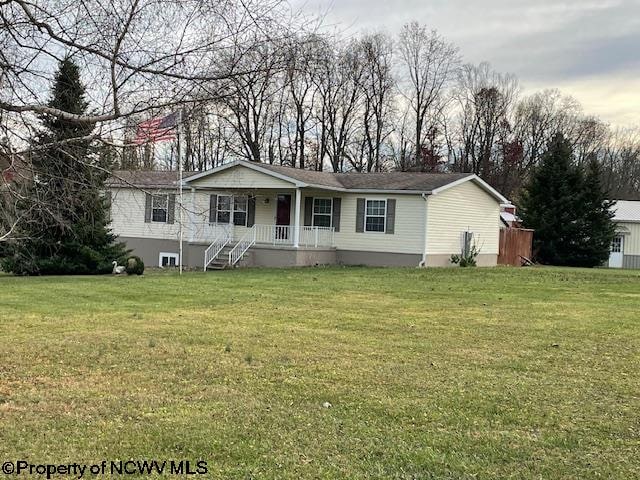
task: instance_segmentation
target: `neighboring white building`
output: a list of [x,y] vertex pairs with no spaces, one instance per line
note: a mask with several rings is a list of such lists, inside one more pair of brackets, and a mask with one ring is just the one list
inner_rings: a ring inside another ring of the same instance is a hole
[[627,201],[619,200],[613,208],[615,215],[613,219],[616,224],[616,235],[612,243],[609,263],[609,267],[616,268],[640,268],[640,201]]
[[500,204],[508,201],[484,181],[472,174],[379,173],[366,174],[317,172],[286,167],[238,161],[201,173],[184,177],[184,209],[180,209],[175,172],[116,172],[110,181],[112,230],[149,265],[173,265],[178,263],[179,216],[183,217],[184,265],[196,267],[223,266],[240,262],[245,265],[266,266],[283,266],[329,264],[392,266],[448,266],[452,254],[459,254],[471,237],[480,250],[478,265],[496,266],[499,248]]

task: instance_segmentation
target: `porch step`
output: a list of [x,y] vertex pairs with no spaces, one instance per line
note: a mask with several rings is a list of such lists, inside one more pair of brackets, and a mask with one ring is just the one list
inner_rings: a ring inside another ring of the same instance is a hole
[[228,262],[216,262],[214,261],[207,266],[207,270],[223,270],[229,268],[230,268]]
[[222,248],[217,257],[208,265],[207,270],[221,270],[229,267],[228,260],[229,252],[234,248],[234,244],[229,244]]
[[252,254],[251,250],[248,250],[239,260],[234,267],[229,266],[228,258],[229,252],[233,249],[235,245],[229,245],[224,247],[216,258],[208,265],[207,270],[221,270],[243,266],[246,266],[248,260]]

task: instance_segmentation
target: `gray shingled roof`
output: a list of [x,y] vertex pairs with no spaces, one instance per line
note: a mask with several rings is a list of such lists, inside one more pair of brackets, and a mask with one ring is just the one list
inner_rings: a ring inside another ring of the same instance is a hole
[[[472,175],[468,173],[431,174],[427,173],[405,172],[373,173],[342,173],[322,172],[265,164],[256,164],[261,168],[293,179],[310,185],[353,190],[390,190],[428,192]],[[159,171],[116,171],[107,183],[111,186],[119,186],[132,185],[140,187],[153,187],[157,188],[177,186],[177,172]],[[184,180],[195,173],[184,173]]]
[[257,166],[276,173],[287,176],[294,179],[308,184],[319,185],[338,188],[343,188],[343,186],[337,178],[338,174],[327,172],[321,172],[296,168],[266,164],[257,164]]
[[[178,171],[135,171],[119,170],[113,172],[112,176],[106,181],[106,185],[115,187],[122,186],[151,187],[158,188],[177,187],[178,175]],[[192,172],[186,172],[182,174],[184,179],[193,174]]]
[[466,173],[461,174],[457,173],[434,173],[434,174],[410,172],[391,172],[389,173],[349,174],[339,174],[339,179],[346,189],[352,189],[398,190],[421,191],[430,191],[449,184],[466,177],[472,176],[472,174]]
[[258,166],[309,184],[348,189],[387,190],[430,191],[471,175],[470,173],[458,174],[434,174],[410,172],[366,173],[336,173],[311,171],[288,167],[261,164]]

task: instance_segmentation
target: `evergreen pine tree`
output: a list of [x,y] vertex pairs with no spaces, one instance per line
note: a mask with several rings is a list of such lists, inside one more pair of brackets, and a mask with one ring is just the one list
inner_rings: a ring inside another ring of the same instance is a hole
[[581,267],[595,267],[603,264],[608,257],[610,244],[615,231],[610,210],[613,203],[608,201],[602,184],[599,164],[594,160],[590,161],[586,174],[573,164],[573,153],[570,143],[559,133],[551,140],[539,166],[535,169],[529,182],[525,187],[521,204],[521,213],[525,227],[534,229],[534,253],[538,261],[545,264]]
[[612,221],[614,214],[611,209],[616,203],[609,200],[602,181],[601,166],[594,157],[588,163],[583,184],[580,207],[582,208],[582,240],[579,246],[575,266],[592,267],[601,266],[608,260],[610,253],[610,246],[615,234],[615,225]]
[[572,149],[569,142],[559,133],[550,142],[547,149],[524,191],[521,204],[521,214],[525,226],[534,230],[534,254],[537,260],[543,264],[562,265],[572,265],[578,244],[580,244],[581,226],[578,220],[579,216],[582,187],[582,176],[572,163]]
[[[99,167],[100,159],[87,139],[95,126],[89,123],[73,121],[50,115],[44,115],[40,119],[44,128],[36,140],[33,159],[34,180],[21,207],[25,220],[17,237],[5,250],[2,265],[3,269],[18,274],[87,274],[106,273],[111,270],[111,262],[127,254],[123,244],[114,243],[115,237],[107,227],[107,205],[102,193],[106,175]],[[65,58],[60,64],[54,79],[49,106],[70,113],[80,115],[86,113],[88,106],[78,67],[71,59]]]

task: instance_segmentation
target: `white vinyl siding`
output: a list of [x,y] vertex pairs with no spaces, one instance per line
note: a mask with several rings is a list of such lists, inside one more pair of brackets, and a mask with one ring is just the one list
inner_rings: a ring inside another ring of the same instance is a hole
[[290,182],[269,176],[242,166],[236,166],[209,176],[189,182],[196,188],[210,188],[223,190],[228,189],[248,189],[275,188],[290,189],[296,187]]
[[[152,222],[145,223],[145,207],[146,197],[145,192],[140,190],[124,188],[117,189],[112,189],[112,221],[110,226],[115,234],[124,237],[150,238],[167,239],[177,239],[179,230],[178,218],[179,212],[179,198],[176,194],[176,220],[172,225],[165,222]],[[189,194],[185,193],[185,202],[188,206],[189,198]],[[175,190],[166,190],[166,196],[170,193],[175,193]]]
[[640,255],[640,223],[634,223],[616,222],[616,224],[630,232],[630,234],[624,235],[624,247],[623,247],[625,255]]
[[[334,234],[336,248],[345,250],[379,252],[421,254],[423,249],[424,235],[424,200],[418,195],[372,194],[333,192],[317,190],[304,190],[303,196],[314,197],[341,197],[340,230]],[[394,235],[377,232],[356,232],[356,211],[358,198],[365,198],[369,200],[386,200],[392,198],[396,199],[395,220],[395,231]],[[301,212],[300,225],[304,225],[304,207]]]
[[473,240],[479,249],[481,255],[498,254],[499,246],[500,212],[499,202],[474,182],[468,181],[440,193],[428,197],[427,230],[427,253],[431,255],[449,255],[461,252],[461,239],[464,231],[473,232]]
[[[140,190],[128,188],[116,188],[111,190],[112,194],[112,220],[111,227],[116,235],[124,237],[166,239],[177,240],[179,235],[179,195],[176,194],[175,224],[155,222],[144,223],[145,193]],[[210,194],[224,195],[230,193],[222,191],[198,191],[195,195],[195,203],[192,204],[192,194],[189,189],[185,189],[184,194],[185,211],[183,212],[184,218],[184,240],[206,243],[210,243],[216,235],[216,227],[209,224]],[[272,192],[262,192],[258,191],[256,195],[255,207],[255,224],[275,224],[276,194]],[[234,226],[236,236],[241,235],[248,230],[243,226]],[[167,194],[177,192],[167,190]],[[239,212],[243,205],[238,205]],[[192,225],[190,216],[194,220]]]

